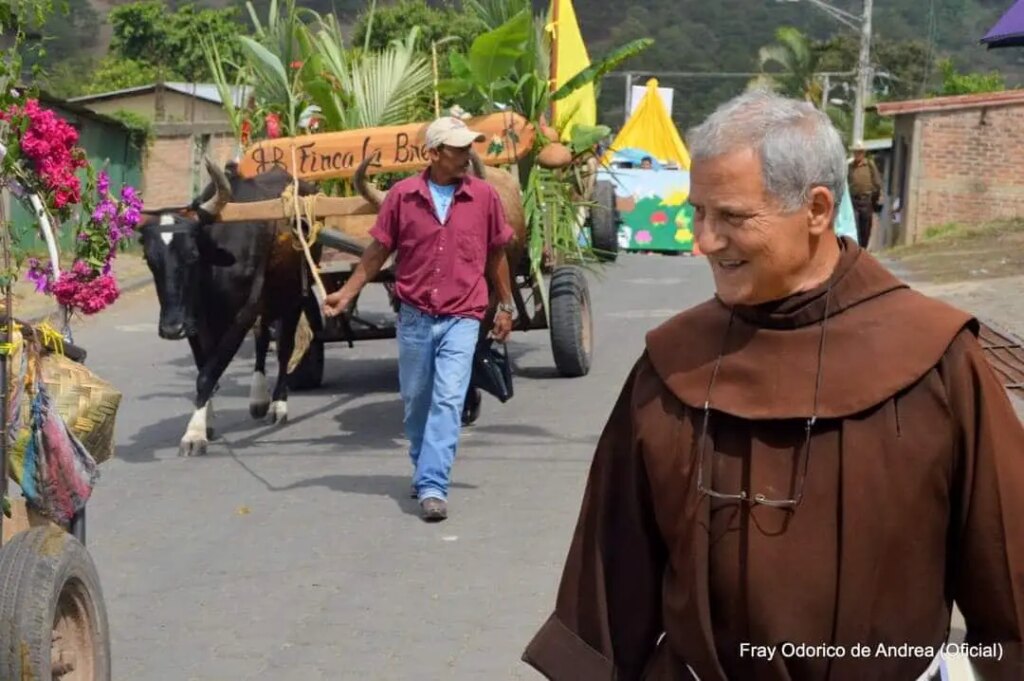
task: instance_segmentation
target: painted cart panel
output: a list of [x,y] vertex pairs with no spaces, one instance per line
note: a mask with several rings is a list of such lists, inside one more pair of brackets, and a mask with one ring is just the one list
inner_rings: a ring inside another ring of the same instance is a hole
[[[620,216],[618,235],[620,248],[629,251],[665,251],[694,252],[693,207],[687,202],[689,189],[689,172],[684,170],[657,168],[649,170],[634,168],[612,168],[599,169],[597,179],[611,181],[615,189],[617,206]],[[841,236],[848,236],[857,241],[855,219],[848,191],[844,193],[835,219],[835,232]]]
[[609,180],[614,186],[620,218],[618,235],[620,248],[624,250],[641,251],[676,251],[689,252],[693,250],[692,207],[687,202],[689,187],[689,172],[684,170],[659,168],[655,169],[623,168],[601,168],[598,173],[598,180]]

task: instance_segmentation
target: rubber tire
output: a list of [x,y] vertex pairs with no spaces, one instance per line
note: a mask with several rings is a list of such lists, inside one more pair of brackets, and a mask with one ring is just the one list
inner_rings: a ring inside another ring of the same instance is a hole
[[591,308],[588,283],[583,270],[574,266],[559,266],[553,271],[549,285],[550,313],[550,340],[556,368],[563,377],[580,377],[589,373],[592,359],[592,349],[590,340],[593,336]]
[[325,359],[325,345],[323,341],[313,340],[305,355],[289,376],[289,388],[295,390],[309,390],[319,388],[323,383]]
[[[92,681],[111,681],[111,665],[109,627],[100,582],[94,563],[84,546],[65,530],[52,526],[30,528],[14,536],[0,551],[0,679],[51,679],[51,652],[53,624],[59,597],[65,586],[75,580],[82,585],[91,613],[95,667]],[[22,667],[23,656],[27,658],[30,668]]]
[[613,184],[607,180],[597,181],[594,187],[592,201],[595,205],[590,207],[591,243],[597,257],[603,262],[615,262],[619,251],[618,234],[618,214]]

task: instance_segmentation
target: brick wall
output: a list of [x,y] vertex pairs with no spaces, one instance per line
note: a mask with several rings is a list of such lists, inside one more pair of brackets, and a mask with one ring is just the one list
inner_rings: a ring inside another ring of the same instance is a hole
[[920,170],[917,179],[915,232],[919,238],[930,228],[953,222],[974,223],[1024,215],[1024,174],[1021,170],[1021,160],[1024,156],[1024,104],[983,109],[979,108],[921,114]]
[[[208,181],[208,176],[199,159],[195,157],[198,136],[187,134],[157,137],[147,155],[144,163],[143,190],[143,202],[149,208],[186,204],[194,198],[196,185],[203,187]],[[231,134],[223,135],[210,135],[206,152],[213,161],[222,166],[235,155],[235,141]]]

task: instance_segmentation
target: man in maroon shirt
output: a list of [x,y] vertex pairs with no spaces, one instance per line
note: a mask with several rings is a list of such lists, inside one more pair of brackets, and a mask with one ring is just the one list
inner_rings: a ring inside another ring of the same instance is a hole
[[426,521],[439,521],[447,518],[447,494],[461,427],[461,415],[472,372],[474,353],[489,300],[488,279],[497,287],[500,302],[491,336],[504,343],[511,330],[513,310],[510,277],[503,247],[513,236],[497,194],[489,184],[468,174],[472,143],[485,140],[456,117],[444,117],[433,122],[425,132],[430,165],[423,173],[397,182],[388,192],[370,234],[374,239],[345,285],[324,300],[325,315],[333,316],[345,311],[366,283],[374,279],[391,252],[396,252],[396,294],[400,302],[398,325],[400,388],[405,407],[404,423],[414,469],[413,486]]

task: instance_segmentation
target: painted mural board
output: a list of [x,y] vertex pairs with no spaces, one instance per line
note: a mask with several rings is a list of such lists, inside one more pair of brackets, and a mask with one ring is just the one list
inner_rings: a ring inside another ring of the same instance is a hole
[[[630,251],[661,251],[694,252],[693,207],[687,202],[689,191],[689,171],[663,168],[652,170],[613,167],[599,169],[597,179],[611,181],[615,190],[616,201],[620,216],[618,239],[620,249]],[[857,239],[855,218],[848,190],[845,192],[838,208],[834,227],[836,234]]]
[[693,233],[692,229],[693,209],[687,202],[689,190],[689,171],[670,169],[649,170],[634,168],[611,168],[598,170],[598,180],[607,179],[613,184],[620,217],[618,236],[620,249],[636,251],[689,252],[693,250]]

